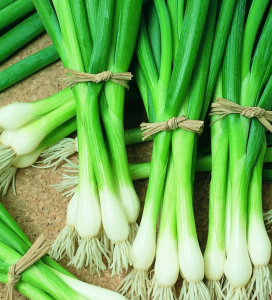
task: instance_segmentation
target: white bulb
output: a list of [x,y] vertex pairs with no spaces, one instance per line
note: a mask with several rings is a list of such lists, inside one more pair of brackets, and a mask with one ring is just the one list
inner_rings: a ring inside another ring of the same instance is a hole
[[195,282],[203,280],[204,276],[204,260],[197,239],[189,237],[184,240],[179,242],[179,257],[180,267],[183,275],[186,280],[190,282]]
[[15,135],[17,131],[15,130],[9,130],[7,129],[3,131],[0,137],[0,143],[6,146],[11,146],[12,140]]
[[75,220],[75,227],[78,234],[82,238],[94,237],[98,235],[101,227],[101,214],[98,195],[95,191],[91,190],[91,185],[86,185],[78,187],[77,194],[77,204]]
[[133,267],[138,270],[146,270],[150,267],[153,262],[155,256],[156,240],[156,231],[154,227],[153,222],[150,218],[142,218],[141,224],[139,228],[138,232],[132,246],[132,251]]
[[107,190],[103,190],[99,192],[101,209],[102,215],[102,221],[104,229],[107,235],[113,243],[115,243],[127,240],[129,233],[129,226],[125,211],[121,203],[117,197]]
[[250,257],[252,261],[252,263],[256,266],[263,266],[268,265],[270,260],[271,254],[271,243],[262,219],[261,220],[256,218],[251,217],[249,222],[248,237],[248,246]]
[[204,259],[205,275],[206,279],[214,281],[220,281],[224,273],[224,266],[226,259],[225,251],[217,248],[213,248],[206,251],[205,250]]
[[8,105],[1,108],[0,111],[0,126],[6,129],[17,129],[27,124],[32,120],[33,120],[33,113],[32,108],[33,106],[29,103],[13,103]]
[[155,276],[156,280],[160,286],[166,287],[170,286],[174,286],[178,278],[179,272],[178,248],[177,242],[174,237],[170,233],[166,231],[159,237],[158,242],[156,255],[155,272]]

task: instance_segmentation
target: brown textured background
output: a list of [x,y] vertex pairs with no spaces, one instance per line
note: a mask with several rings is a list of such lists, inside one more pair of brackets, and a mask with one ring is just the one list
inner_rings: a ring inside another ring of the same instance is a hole
[[[11,188],[3,201],[4,205],[12,216],[21,227],[32,242],[43,232],[50,242],[54,240],[65,224],[66,216],[66,209],[69,199],[63,197],[50,185],[60,182],[60,177],[64,169],[58,168],[54,173],[49,169],[38,169],[32,168],[22,169],[17,172],[16,181],[17,195],[14,195]],[[62,64],[58,61],[50,66],[8,89],[0,93],[0,107],[12,102],[26,102],[38,100],[56,93],[64,88],[65,84],[57,79],[64,76]],[[202,249],[204,249],[207,235],[208,213],[208,192],[209,188],[210,174],[197,174],[195,182],[195,207],[197,228],[199,235],[199,239]],[[98,275],[90,275],[88,269],[77,270],[70,266],[68,270],[82,280],[86,282],[98,285],[110,289],[115,289],[121,280],[117,277],[111,277],[110,272],[104,272],[100,278]],[[41,36],[18,52],[0,66],[0,70],[4,69],[25,57],[51,44],[50,40],[46,34],[42,34]],[[145,116],[143,107],[140,101],[131,103],[126,107],[125,124],[126,129],[138,126]],[[130,162],[134,162],[149,161],[151,156],[152,144],[148,143],[145,144],[128,146],[128,156]],[[264,182],[263,186],[264,202],[264,210],[271,208],[272,186],[269,182]],[[144,201],[147,183],[147,180],[141,180],[134,183],[141,201]],[[0,299],[5,299],[5,289],[4,285],[0,283]],[[21,300],[26,299],[25,297],[16,292],[16,298]],[[64,267],[68,263],[67,259],[60,262]]]

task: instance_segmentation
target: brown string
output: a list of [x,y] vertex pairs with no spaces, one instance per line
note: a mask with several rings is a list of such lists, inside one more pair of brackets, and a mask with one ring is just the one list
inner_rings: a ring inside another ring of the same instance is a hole
[[264,109],[260,107],[244,107],[238,104],[228,100],[221,98],[217,98],[215,103],[212,103],[211,107],[210,116],[218,115],[220,116],[209,125],[211,126],[217,121],[223,118],[227,115],[232,114],[239,114],[248,118],[256,118],[264,125],[266,129],[272,132],[272,126],[270,123],[272,120],[272,111],[267,111]]
[[149,137],[159,132],[163,131],[176,130],[177,128],[181,128],[185,130],[199,134],[201,134],[203,130],[204,125],[204,121],[195,120],[191,120],[185,117],[186,116],[183,116],[179,117],[174,117],[169,120],[165,122],[149,123],[141,123],[140,127],[142,128],[140,129],[145,131],[142,134],[143,138],[141,139],[145,140]]
[[9,267],[8,276],[8,281],[6,285],[7,292],[6,299],[7,300],[13,300],[14,298],[14,288],[17,282],[19,282],[21,278],[21,273],[25,270],[31,266],[49,251],[50,247],[47,243],[44,235],[42,234],[35,242],[20,260],[15,264]]
[[69,87],[73,87],[76,83],[89,82],[99,83],[104,82],[109,80],[118,84],[128,89],[129,89],[127,82],[132,79],[133,75],[129,72],[117,73],[113,73],[109,71],[104,71],[100,73],[96,74],[93,74],[81,72],[69,69],[66,69],[66,73],[71,74],[65,78],[60,79],[66,81]]

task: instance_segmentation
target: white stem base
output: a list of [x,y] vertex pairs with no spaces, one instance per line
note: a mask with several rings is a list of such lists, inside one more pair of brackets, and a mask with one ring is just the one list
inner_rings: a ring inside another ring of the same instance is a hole
[[149,298],[149,293],[151,286],[150,279],[149,281],[148,275],[148,271],[146,270],[141,270],[133,269],[122,281],[117,290],[120,294],[124,295],[126,298],[131,299],[144,300],[148,300]]
[[[225,300],[245,300],[249,299],[247,297],[246,288],[244,287],[235,287],[231,286],[231,285],[227,280],[225,286],[223,290],[225,295]],[[261,300],[260,298],[259,300]]]
[[159,285],[154,276],[152,280],[152,291],[150,291],[150,295],[152,300],[177,300],[175,286],[163,286]]
[[0,192],[2,189],[2,199],[6,195],[9,187],[12,181],[12,183],[13,191],[16,196],[15,176],[17,171],[17,168],[11,165],[4,171],[4,172],[0,174]]
[[2,145],[0,145],[0,173],[4,172],[11,164],[13,160],[16,156],[16,154],[12,148],[8,146]]
[[209,291],[210,297],[211,300],[221,300],[225,299],[225,296],[222,289],[222,283],[220,281],[208,280],[207,279],[206,285]]
[[59,234],[55,241],[51,247],[49,254],[52,258],[56,260],[60,260],[65,257],[68,256],[70,260],[71,259],[73,258],[75,254],[75,250],[76,242],[78,236],[74,226],[66,225]]
[[180,293],[179,300],[204,300],[210,300],[210,297],[208,289],[204,283],[203,282],[203,281],[192,282],[188,282],[188,281],[184,279]]
[[131,225],[130,223],[129,230],[129,235],[128,240],[130,243],[131,244],[132,244],[138,232],[139,226],[137,223],[132,223]]
[[258,299],[266,300],[270,300],[272,289],[272,285],[271,270],[269,266],[268,265],[266,266],[255,266],[253,271],[253,275],[250,281],[247,286],[247,291],[248,299],[253,300],[260,300]]
[[123,269],[128,270],[128,267],[132,265],[131,250],[131,244],[127,241],[122,241],[114,244],[114,246],[112,258],[112,263],[110,268],[112,269],[112,276],[116,275],[120,276],[120,273],[121,275]]
[[76,254],[72,259],[68,265],[72,265],[76,267],[78,269],[85,267],[89,267],[90,273],[92,274],[96,272],[100,275],[101,272],[104,272],[107,268],[103,261],[103,256],[105,257],[108,262],[109,262],[109,258],[107,252],[107,251],[100,243],[100,241],[96,238],[83,238],[79,240],[79,246],[77,250]]

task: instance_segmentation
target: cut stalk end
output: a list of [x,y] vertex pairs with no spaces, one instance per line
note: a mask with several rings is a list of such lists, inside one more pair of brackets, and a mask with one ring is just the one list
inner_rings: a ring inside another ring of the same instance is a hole
[[72,259],[68,265],[72,265],[79,269],[83,267],[89,267],[90,273],[92,274],[96,272],[97,272],[100,277],[102,271],[103,273],[107,268],[103,261],[103,256],[105,257],[108,262],[109,262],[109,258],[107,252],[107,250],[101,245],[100,241],[96,238],[83,238],[79,240],[79,246],[77,250],[76,254]]
[[149,292],[151,288],[151,284],[150,281],[148,277],[148,271],[146,270],[141,270],[133,269],[122,281],[116,291],[123,295],[127,298],[129,299],[148,300],[149,298]]
[[253,271],[253,275],[251,279],[247,286],[247,293],[248,299],[255,300],[263,299],[264,300],[268,300],[272,299],[270,297],[272,289],[271,267],[272,266],[266,265],[268,266],[255,266]]
[[182,299],[190,300],[194,300],[196,299],[201,300],[210,300],[209,290],[203,282],[204,281],[190,282],[186,281],[188,280],[184,280],[182,286],[180,293],[179,300],[184,300]]
[[112,271],[112,276],[116,275],[116,273],[119,277],[123,269],[128,270],[128,267],[132,265],[131,250],[131,245],[128,240],[124,241],[118,242],[114,244],[113,254],[111,267]]
[[68,225],[66,225],[59,234],[52,246],[50,251],[49,254],[53,259],[57,260],[57,261],[62,259],[67,256],[71,259],[73,258],[75,254],[75,250],[76,242],[78,236],[74,226]]

